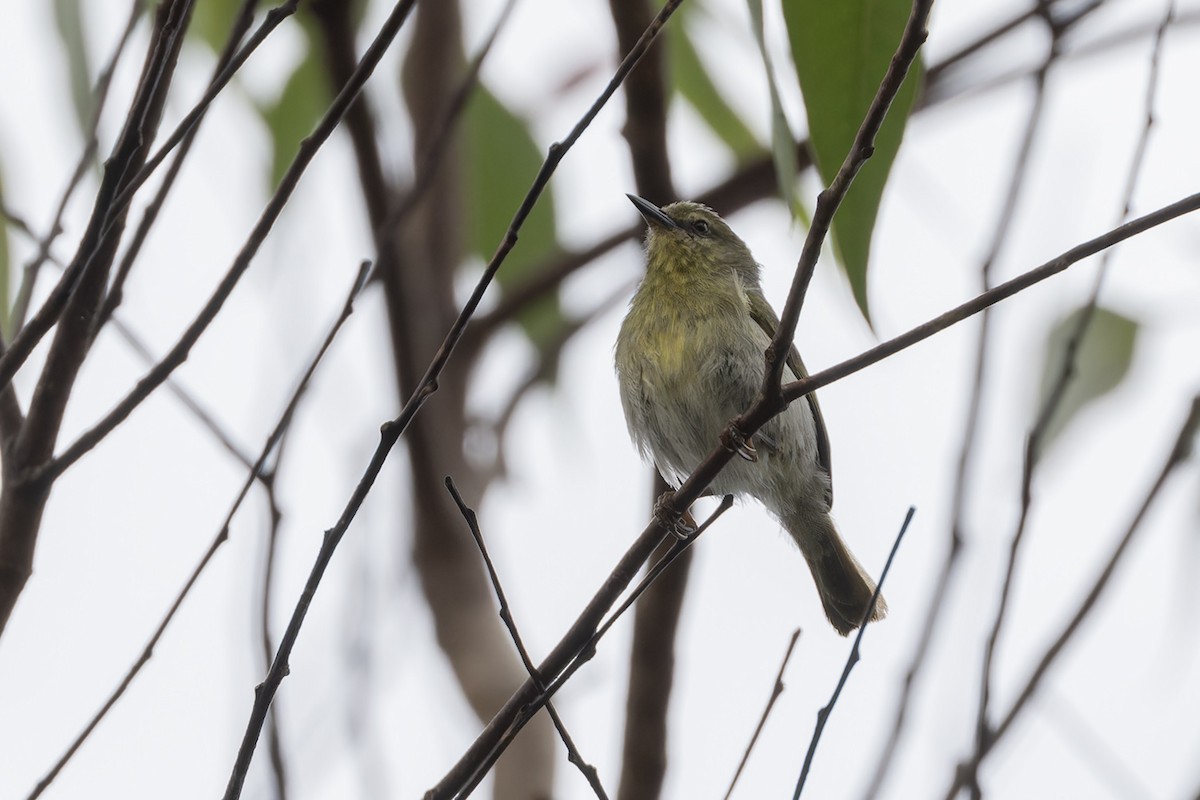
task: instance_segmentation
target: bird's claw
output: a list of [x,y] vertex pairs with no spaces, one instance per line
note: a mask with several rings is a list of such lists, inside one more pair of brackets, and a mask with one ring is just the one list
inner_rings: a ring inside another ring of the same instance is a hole
[[721,442],[725,448],[735,453],[745,460],[752,463],[758,461],[758,454],[753,442],[753,435],[745,436],[735,425],[731,425],[722,431]]
[[658,497],[654,503],[653,514],[659,525],[678,541],[685,541],[695,534],[697,527],[690,514],[686,511],[681,513],[674,510],[670,504],[670,500],[673,496],[674,492],[666,492]]

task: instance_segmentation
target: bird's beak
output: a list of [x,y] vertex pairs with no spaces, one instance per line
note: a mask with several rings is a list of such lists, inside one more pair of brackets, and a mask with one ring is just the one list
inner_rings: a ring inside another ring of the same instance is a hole
[[641,214],[647,223],[652,225],[671,229],[679,227],[677,223],[668,216],[657,206],[641,197],[631,194],[627,194],[627,196]]

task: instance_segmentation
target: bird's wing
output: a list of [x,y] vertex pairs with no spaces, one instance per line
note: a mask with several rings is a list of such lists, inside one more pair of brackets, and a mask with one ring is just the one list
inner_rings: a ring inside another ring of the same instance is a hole
[[[827,506],[831,508],[833,500],[830,444],[822,413],[815,392],[807,394],[806,399],[812,414],[816,437],[818,466],[828,475],[826,497]],[[747,291],[751,317],[766,334],[769,339],[773,339],[778,327],[778,318],[761,292]],[[791,343],[787,357],[787,364],[798,379],[807,377],[808,373],[795,346]]]

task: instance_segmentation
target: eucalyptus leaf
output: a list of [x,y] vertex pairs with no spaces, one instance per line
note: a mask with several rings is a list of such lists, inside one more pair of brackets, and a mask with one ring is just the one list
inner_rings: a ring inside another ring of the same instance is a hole
[[53,6],[55,24],[67,63],[67,71],[76,121],[82,133],[90,132],[95,105],[89,56],[84,32],[85,28],[81,0],[54,0]]
[[[543,154],[529,130],[527,123],[509,109],[484,86],[480,85],[468,103],[464,120],[464,145],[470,250],[484,260],[489,259],[506,234],[514,210],[518,207],[543,160]],[[532,268],[557,249],[557,234],[553,208],[552,188],[548,186],[521,229],[518,242],[507,258],[496,279],[502,289],[521,282]],[[518,316],[518,321],[535,346],[543,351],[565,322],[557,297],[533,304]]]
[[[1041,445],[1043,452],[1061,434],[1083,409],[1117,388],[1125,378],[1131,366],[1139,330],[1139,322],[1104,307],[1096,307],[1076,350],[1074,365],[1056,411],[1051,417],[1042,435]],[[1039,392],[1038,415],[1067,369],[1068,344],[1076,334],[1084,308],[1080,307],[1059,320],[1050,331],[1045,344],[1043,367]]]
[[794,218],[799,217],[799,206],[796,189],[797,166],[794,136],[785,116],[765,40],[762,0],[747,0],[752,22],[752,26],[760,52],[769,90],[771,109],[771,148],[778,189]]
[[271,136],[273,157],[270,178],[272,187],[277,185],[298,152],[301,140],[310,134],[328,107],[331,97],[327,76],[316,47],[310,45],[304,58],[297,64],[276,101],[260,109]]
[[[810,142],[817,167],[826,186],[832,181],[847,154],[899,43],[911,8],[907,0],[783,0],[784,17],[808,118]],[[874,153],[859,172],[835,218],[832,231],[835,247],[859,308],[869,322],[867,278],[871,239],[886,181],[900,145],[904,127],[919,85],[919,61],[910,71],[876,139]]]
[[740,159],[761,151],[762,146],[754,134],[737,113],[724,99],[704,65],[684,25],[672,25],[665,32],[672,83],[675,89],[691,105],[714,134]]

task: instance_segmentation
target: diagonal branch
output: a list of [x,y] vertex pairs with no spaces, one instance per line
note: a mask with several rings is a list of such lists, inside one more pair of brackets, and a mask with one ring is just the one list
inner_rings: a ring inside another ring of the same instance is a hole
[[[518,630],[505,594],[478,525],[477,517],[474,511],[466,505],[451,477],[446,476],[445,484],[467,525],[474,541],[483,559],[499,604],[499,614],[510,635],[529,676],[539,687],[540,691],[545,691],[545,685],[531,659]],[[584,760],[553,704],[547,701],[547,710],[568,752],[570,762],[579,769],[597,797],[607,800],[607,796],[600,782],[596,768]]]
[[252,466],[221,527],[148,641],[141,654],[106,701],[68,748],[32,791],[26,800],[36,800],[53,781],[132,683],[140,671],[149,661],[158,642],[195,584],[217,551],[228,538],[232,521],[247,496],[255,480],[263,473],[267,460],[290,425],[296,409],[316,370],[343,325],[353,311],[353,304],[364,285],[370,262],[362,263],[341,312],[299,382],[274,428],[268,437],[256,461]]

